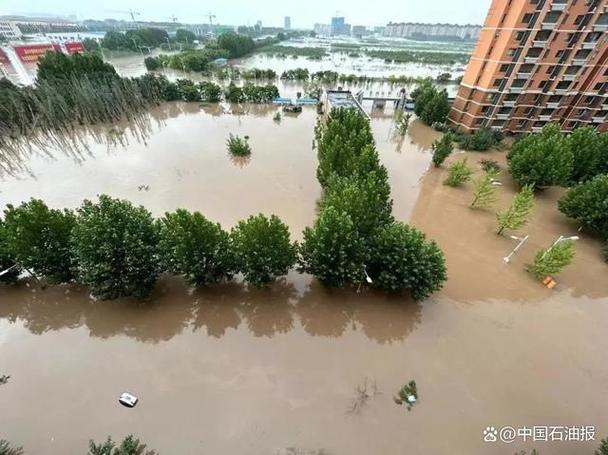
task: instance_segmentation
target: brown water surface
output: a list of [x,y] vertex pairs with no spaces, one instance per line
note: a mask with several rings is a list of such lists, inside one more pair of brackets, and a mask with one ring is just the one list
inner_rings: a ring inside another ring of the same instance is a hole
[[[608,318],[607,266],[601,262],[598,240],[582,232],[575,263],[558,276],[559,286],[552,292],[530,278],[523,268],[537,247],[546,245],[559,235],[576,233],[576,227],[554,209],[558,190],[539,195],[533,220],[525,230],[532,238],[508,266],[501,260],[515,244],[507,237],[494,235],[494,211],[469,211],[471,184],[457,190],[441,185],[446,169],[428,169],[430,144],[438,134],[414,120],[405,139],[394,137],[390,115],[374,113],[372,126],[382,161],[388,168],[397,219],[409,220],[439,242],[446,254],[450,276],[444,290],[422,303],[370,291],[326,290],[310,277],[293,272],[267,289],[253,290],[238,282],[201,290],[189,290],[179,278],[162,277],[148,303],[130,301],[92,302],[87,290],[77,286],[37,287],[33,282],[0,288],[0,374],[12,375],[8,383],[0,386],[0,437],[23,446],[28,454],[85,453],[89,437],[100,441],[111,434],[116,440],[132,432],[162,454],[500,454],[510,455],[533,444],[489,444],[481,441],[485,426],[596,425],[598,438],[608,434],[608,377],[606,325]],[[145,143],[129,137],[129,145],[108,147],[91,140],[89,149],[76,156],[55,151],[25,153],[1,178],[1,205],[39,196],[55,207],[77,207],[82,199],[102,192],[143,204],[158,215],[178,207],[196,209],[227,227],[254,212],[276,213],[288,223],[295,238],[315,219],[315,202],[321,192],[315,178],[316,154],[311,150],[315,112],[308,108],[298,117],[284,117],[279,125],[271,120],[276,108],[248,107],[244,115],[177,102],[153,111]],[[235,162],[226,154],[225,141],[230,132],[250,136],[253,153],[248,162]],[[542,455],[592,454],[597,442],[536,443]],[[393,396],[409,379],[417,380],[421,400],[410,413],[393,402]],[[134,392],[142,401],[133,409],[121,408],[116,399],[124,391]],[[516,188],[505,176],[497,208],[506,207]],[[355,412],[351,412],[359,388],[366,384],[371,395]],[[504,162],[503,153],[468,154],[471,164],[488,155]]]

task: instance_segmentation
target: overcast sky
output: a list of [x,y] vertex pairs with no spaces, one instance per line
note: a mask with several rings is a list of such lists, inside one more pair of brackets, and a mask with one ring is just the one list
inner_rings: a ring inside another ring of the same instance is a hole
[[329,23],[329,18],[337,12],[346,17],[346,22],[355,25],[384,25],[388,22],[441,22],[482,24],[491,0],[371,0],[366,1],[354,0],[306,0],[302,1],[282,0],[179,0],[0,0],[0,14],[29,14],[34,13],[60,15],[77,15],[78,19],[93,18],[104,18],[129,19],[128,10],[132,9],[141,13],[138,19],[168,21],[174,14],[181,23],[206,23],[209,19],[204,17],[211,11],[217,16],[217,23],[236,25],[246,24],[254,25],[257,20],[261,20],[265,26],[282,26],[284,16],[292,16],[292,27],[310,27],[315,23]]

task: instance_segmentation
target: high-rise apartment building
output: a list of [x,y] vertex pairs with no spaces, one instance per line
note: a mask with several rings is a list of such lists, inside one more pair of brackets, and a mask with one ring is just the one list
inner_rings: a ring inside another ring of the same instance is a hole
[[448,118],[452,125],[466,131],[473,131],[483,127],[515,133],[538,131],[549,122],[557,122],[565,132],[581,126],[591,126],[607,131],[608,96],[608,0],[492,0],[487,17]]
[[285,16],[284,19],[284,29],[286,30],[290,30],[291,28],[291,17],[289,16]]

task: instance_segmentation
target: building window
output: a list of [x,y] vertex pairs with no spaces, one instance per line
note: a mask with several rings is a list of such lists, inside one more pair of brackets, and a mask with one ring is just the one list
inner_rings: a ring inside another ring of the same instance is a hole
[[585,15],[583,14],[577,16],[574,22],[575,25],[580,25],[583,21],[585,17]]
[[598,90],[598,91],[602,89],[604,85],[604,83],[602,82],[597,83],[594,87],[594,90]]
[[493,87],[499,87],[503,79],[502,78],[498,78],[494,80]]
[[527,23],[529,23],[531,20],[533,16],[533,14],[531,13],[527,13],[523,15],[522,22]]
[[548,80],[544,80],[539,82],[538,87],[542,89],[542,88],[546,88],[545,87],[548,82]]
[[509,66],[509,64],[502,64],[499,71],[504,73],[505,72],[508,70]]
[[509,48],[507,52],[507,56],[511,57],[515,55],[516,49],[514,48]]

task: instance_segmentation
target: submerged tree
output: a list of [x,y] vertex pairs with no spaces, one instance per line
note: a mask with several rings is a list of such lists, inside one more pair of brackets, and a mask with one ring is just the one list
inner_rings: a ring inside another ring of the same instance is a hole
[[436,140],[432,143],[432,147],[433,153],[432,160],[435,167],[440,167],[447,157],[452,153],[453,149],[453,144],[452,135],[446,132],[440,139]]
[[296,248],[291,242],[288,227],[275,215],[267,216],[260,214],[238,223],[231,233],[231,243],[235,256],[237,270],[242,273],[247,281],[255,286],[263,286],[273,281],[280,276],[287,274],[296,261]]
[[240,136],[230,133],[226,144],[229,152],[234,155],[239,157],[248,156],[251,154],[251,147],[248,142],[246,138],[241,138]]
[[188,283],[194,286],[203,286],[217,283],[232,277],[235,269],[235,261],[230,247],[229,234],[222,230],[219,224],[210,222],[199,212],[189,212],[183,209],[179,209],[173,213],[168,213],[160,221],[160,230],[159,251],[163,267],[176,275],[183,275]]
[[448,176],[444,182],[444,184],[453,187],[457,187],[470,180],[473,173],[473,171],[467,163],[467,158],[452,164],[448,169]]
[[22,447],[12,447],[8,441],[3,439],[0,439],[0,455],[23,455],[24,453]]
[[153,450],[146,450],[147,446],[132,435],[128,435],[125,439],[122,440],[118,447],[110,436],[105,442],[97,444],[92,440],[89,441],[89,451],[87,455],[155,455],[158,453]]
[[574,219],[583,226],[594,230],[601,234],[604,238],[608,238],[608,175],[598,175],[590,181],[577,185],[572,188],[559,200],[558,204],[559,210],[567,216]]
[[515,142],[508,156],[509,170],[515,181],[522,185],[533,185],[535,189],[555,185],[560,186],[568,183],[573,169],[573,154],[558,125],[554,124],[547,124],[541,132],[536,134],[530,134]]
[[515,195],[509,208],[505,211],[497,214],[498,226],[497,234],[501,235],[505,229],[509,229],[514,230],[523,227],[527,222],[534,206],[534,193],[532,185],[528,185],[523,187],[520,192]]
[[498,173],[492,170],[487,172],[475,182],[473,193],[474,197],[470,207],[474,209],[487,208],[491,206],[496,200],[497,187],[494,183]]
[[382,228],[374,240],[371,257],[367,269],[375,285],[386,291],[393,292],[409,291],[410,295],[417,301],[426,298],[442,287],[447,278],[444,254],[436,243],[427,241],[423,233],[403,223],[392,223]]
[[51,209],[41,200],[32,199],[16,207],[9,205],[5,211],[4,232],[4,243],[8,253],[20,267],[28,270],[55,283],[68,282],[74,277],[73,270],[73,258],[71,250],[71,234],[76,222],[74,214],[68,210],[59,210]]
[[147,296],[154,286],[159,270],[157,249],[158,237],[158,229],[149,211],[142,207],[133,206],[130,202],[111,198],[106,195],[101,195],[98,202],[85,200],[78,211],[78,220],[74,230],[74,247],[79,281],[90,287],[93,295],[101,299],[113,299],[132,296],[139,298]]
[[553,245],[547,249],[541,249],[536,254],[532,266],[530,267],[530,271],[536,278],[541,279],[547,276],[558,273],[571,263],[574,257],[574,242],[571,240],[566,240]]
[[6,236],[4,228],[4,222],[0,218],[0,283],[12,283],[16,281],[20,275],[20,271],[13,256],[9,253],[6,241]]
[[347,213],[339,211],[332,206],[327,206],[320,214],[313,227],[307,227],[304,231],[304,240],[300,247],[300,270],[313,275],[325,285],[335,287],[340,287],[355,283],[360,283],[364,276],[366,255],[363,242],[359,236],[357,228]]

